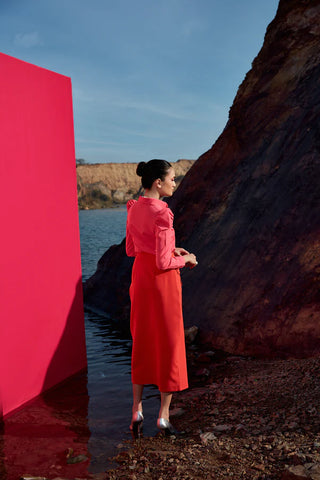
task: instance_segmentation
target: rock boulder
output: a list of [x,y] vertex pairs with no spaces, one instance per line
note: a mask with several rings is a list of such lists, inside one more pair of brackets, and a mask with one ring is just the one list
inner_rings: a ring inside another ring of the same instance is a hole
[[[238,91],[230,111],[228,123],[214,146],[197,160],[170,201],[170,205],[175,214],[176,243],[197,254],[199,265],[192,271],[182,270],[184,315],[186,326],[197,325],[202,339],[217,348],[237,354],[269,356],[302,356],[319,354],[320,346],[320,80],[320,1],[280,0],[277,15],[267,29],[264,44]],[[103,285],[104,297],[100,296],[100,306],[114,317],[127,320],[129,311],[127,290],[130,282],[130,261],[126,258],[123,244],[116,249],[116,255],[107,253],[96,275],[89,280],[85,290],[86,300],[91,303],[91,291],[97,296]],[[119,283],[115,284],[119,271],[122,275]],[[116,290],[118,305],[113,301]]]

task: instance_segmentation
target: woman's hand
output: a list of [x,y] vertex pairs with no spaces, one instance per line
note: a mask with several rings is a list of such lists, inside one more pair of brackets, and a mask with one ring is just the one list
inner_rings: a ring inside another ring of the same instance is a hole
[[185,255],[184,254],[185,263],[186,261],[186,266],[187,266],[191,269],[195,267],[198,263],[194,254],[190,253],[189,253]]
[[174,255],[177,256],[184,256],[188,254],[189,254],[189,252],[183,248],[177,247],[176,247],[174,251]]

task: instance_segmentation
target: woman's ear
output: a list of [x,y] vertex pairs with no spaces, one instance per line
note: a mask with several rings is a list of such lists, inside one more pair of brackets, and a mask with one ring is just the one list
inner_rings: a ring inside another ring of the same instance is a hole
[[157,188],[161,188],[161,179],[160,178],[156,180],[156,182]]

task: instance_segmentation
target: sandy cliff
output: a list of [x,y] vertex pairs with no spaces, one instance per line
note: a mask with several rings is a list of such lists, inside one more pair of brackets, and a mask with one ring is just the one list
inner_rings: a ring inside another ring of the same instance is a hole
[[[280,0],[276,17],[267,29],[264,45],[239,89],[230,111],[228,122],[221,136],[212,148],[200,157],[187,174],[170,202],[175,215],[175,225],[178,243],[197,254],[199,265],[192,271],[183,270],[184,316],[187,327],[193,323],[199,326],[203,338],[217,348],[240,354],[277,356],[286,355],[318,355],[320,351],[320,124],[320,1]],[[119,320],[128,321],[129,303],[127,292],[130,280],[130,260],[126,259],[123,244],[109,250],[100,261],[98,270],[85,286],[86,301],[100,307]]]
[[[93,164],[77,165],[77,172],[78,200],[79,208],[102,208],[111,206],[115,204],[125,203],[130,198],[136,198],[140,192],[141,180],[136,174],[137,163],[107,163],[103,164]],[[176,171],[177,185],[195,161],[182,159],[172,163]]]

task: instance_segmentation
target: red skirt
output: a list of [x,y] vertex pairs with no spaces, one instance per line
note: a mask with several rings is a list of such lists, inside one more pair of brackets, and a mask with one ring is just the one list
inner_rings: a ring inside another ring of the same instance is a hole
[[130,326],[133,340],[132,355],[132,383],[141,385],[150,384],[157,385],[161,392],[169,392],[178,391],[188,388],[184,329],[182,313],[182,297],[180,273],[179,269],[167,270],[161,270],[156,267],[155,255],[140,252],[135,259],[132,272],[132,282],[130,288],[131,307]]

